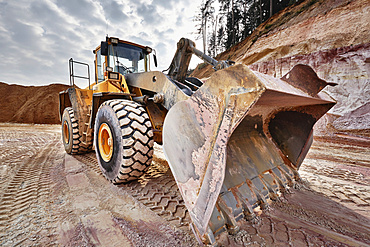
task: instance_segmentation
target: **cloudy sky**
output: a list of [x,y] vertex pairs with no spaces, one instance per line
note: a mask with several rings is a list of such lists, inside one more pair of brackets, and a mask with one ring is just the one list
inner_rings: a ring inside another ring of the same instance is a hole
[[[202,0],[0,0],[0,82],[5,82],[10,84],[33,85],[46,85],[52,83],[69,84],[68,61],[72,56],[74,60],[90,63],[91,77],[94,78],[93,57],[92,51],[107,35],[149,46],[156,49],[159,64],[158,70],[166,69],[169,65],[176,49],[176,43],[182,37],[186,37],[195,41],[195,23],[193,19]],[[192,67],[201,61],[193,56]],[[197,48],[201,48],[201,42],[196,40]]]

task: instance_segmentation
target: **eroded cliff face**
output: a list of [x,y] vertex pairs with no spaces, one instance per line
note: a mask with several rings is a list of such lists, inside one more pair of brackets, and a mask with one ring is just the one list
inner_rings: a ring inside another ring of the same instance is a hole
[[282,77],[293,68],[296,64],[305,64],[309,65],[315,70],[319,77],[329,82],[336,82],[338,85],[334,87],[328,86],[324,89],[330,96],[337,100],[337,104],[329,112],[333,114],[342,115],[349,113],[370,101],[370,43],[353,46],[350,46],[320,51],[308,54],[289,57],[263,62],[261,62],[250,65],[250,69],[277,77]]
[[[274,16],[258,27],[250,37],[218,56],[218,60],[227,59],[248,65],[251,69],[278,77],[282,77],[297,64],[308,64],[318,73],[319,77],[327,81],[338,83],[337,87],[328,87],[323,89],[339,103],[329,112],[333,115],[325,118],[321,123],[331,123],[335,128],[344,129],[370,129],[370,119],[369,114],[362,114],[360,118],[351,113],[370,102],[370,0],[320,0],[316,1],[308,0],[290,7]],[[195,70],[194,75],[203,78],[208,77],[213,72],[209,66],[199,70]]]
[[[369,43],[370,41],[370,2],[366,0],[356,0],[352,1],[346,0],[329,0],[325,1],[318,1],[303,12],[289,20],[283,24],[258,38],[258,40],[249,47],[247,43],[238,50],[245,52],[236,53],[234,59],[238,62],[249,65],[253,63],[275,60],[276,59],[298,55],[308,54],[319,51]],[[274,16],[264,24],[265,28],[271,25],[289,11],[278,13],[278,16]],[[293,11],[299,11],[303,8],[305,3],[311,1],[306,1],[296,7]]]

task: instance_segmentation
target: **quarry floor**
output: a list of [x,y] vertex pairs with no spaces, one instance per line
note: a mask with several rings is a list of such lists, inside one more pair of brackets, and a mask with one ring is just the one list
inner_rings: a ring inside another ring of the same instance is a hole
[[[61,140],[61,129],[59,125],[0,124],[0,246],[198,246],[197,242],[189,227],[190,219],[171,173],[164,158],[160,146],[155,146],[155,155],[153,164],[147,174],[138,181],[118,187],[111,184],[101,175],[94,153],[75,156],[65,154]],[[306,159],[300,169],[302,180],[278,201],[272,202],[268,210],[257,211],[258,216],[253,222],[239,221],[240,231],[234,236],[225,234],[219,237],[219,244],[225,246],[370,246],[370,142],[368,138],[338,134],[331,137],[317,137]]]

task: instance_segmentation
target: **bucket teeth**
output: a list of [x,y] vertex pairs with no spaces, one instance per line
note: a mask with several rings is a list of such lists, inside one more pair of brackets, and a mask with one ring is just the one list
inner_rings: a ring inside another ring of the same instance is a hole
[[[257,177],[251,180],[247,180],[247,183],[249,187],[257,197],[257,202],[261,209],[267,209],[268,205],[267,201],[265,197],[262,193],[265,192],[267,195],[267,191],[265,190],[264,192],[263,187],[264,187],[259,177]],[[258,187],[260,188],[257,188]]]
[[287,184],[290,188],[291,187],[294,185],[294,182],[292,178],[293,176],[286,171],[288,170],[289,172],[289,169],[284,165],[280,165],[282,166],[278,166],[278,168],[285,178],[287,182]]
[[216,247],[218,247],[219,246],[215,239],[215,237],[211,229],[209,228],[207,228],[206,236],[203,238],[203,242],[207,244],[207,246]]
[[233,235],[237,233],[239,231],[239,227],[237,224],[237,222],[233,214],[233,212],[232,208],[228,206],[221,196],[218,199],[217,204],[216,204],[218,208],[221,212],[224,217],[228,232]]
[[285,193],[288,189],[285,184],[281,179],[282,177],[279,169],[277,168],[275,168],[270,171],[270,172],[272,176],[273,176],[279,187],[279,190],[281,193]]
[[[264,176],[262,175],[260,175],[260,178],[262,182],[263,182],[269,193],[269,195],[270,199],[274,201],[277,200],[278,196],[276,193],[277,192],[273,189],[273,185],[269,183],[268,179],[264,178]],[[269,174],[268,174],[269,176],[271,175]]]
[[239,188],[232,188],[231,191],[238,202],[238,204],[242,207],[244,215],[244,218],[249,221],[253,220],[256,216],[251,205],[249,205],[247,201],[244,199],[242,195],[238,189]]

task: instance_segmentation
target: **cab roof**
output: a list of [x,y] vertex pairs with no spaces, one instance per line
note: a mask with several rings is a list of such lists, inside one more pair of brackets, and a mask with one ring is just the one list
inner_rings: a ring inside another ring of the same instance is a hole
[[[147,46],[145,46],[138,44],[128,41],[119,39],[120,38],[112,37],[108,37],[107,35],[106,42],[108,42],[108,44],[111,44],[111,40],[114,39],[118,39],[118,42],[121,43],[132,45],[140,48],[143,49],[150,48]],[[95,54],[95,51],[100,49],[101,45],[100,45],[93,51]]]

